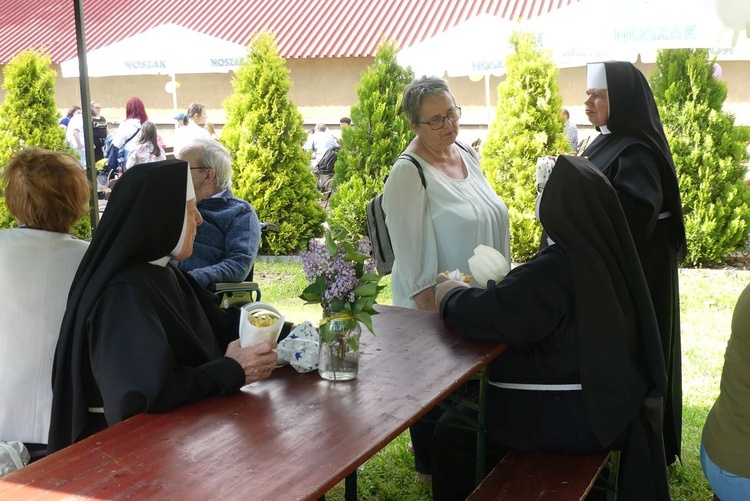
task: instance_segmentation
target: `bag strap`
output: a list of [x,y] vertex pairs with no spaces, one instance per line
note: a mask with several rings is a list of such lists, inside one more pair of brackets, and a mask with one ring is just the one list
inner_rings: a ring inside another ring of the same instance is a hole
[[476,160],[479,161],[478,155],[477,154],[475,150],[471,147],[467,146],[461,142],[457,141],[455,141],[455,143],[459,148],[464,150],[466,152]]
[[405,159],[410,161],[414,164],[418,171],[421,181],[422,185],[426,190],[426,179],[424,175],[423,169],[421,165],[417,159],[410,155],[406,153],[404,153],[397,158],[401,159]]
[[136,128],[138,129],[123,143],[123,147],[136,136],[141,129],[140,128]]
[[9,444],[5,442],[0,442],[0,448],[4,449],[8,452],[11,459],[16,466],[16,470],[20,469],[25,466],[18,452],[14,447]]

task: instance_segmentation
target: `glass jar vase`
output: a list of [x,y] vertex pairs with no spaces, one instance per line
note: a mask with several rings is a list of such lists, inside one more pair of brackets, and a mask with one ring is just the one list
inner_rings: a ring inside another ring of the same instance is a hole
[[323,379],[334,381],[344,381],[356,379],[358,372],[358,361],[361,326],[357,319],[334,316],[325,315],[319,329],[320,336],[318,366],[318,372]]

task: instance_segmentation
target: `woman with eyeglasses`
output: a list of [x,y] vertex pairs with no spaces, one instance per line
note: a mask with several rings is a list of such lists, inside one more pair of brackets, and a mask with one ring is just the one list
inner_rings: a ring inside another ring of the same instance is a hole
[[[480,243],[495,248],[510,262],[510,240],[507,208],[488,183],[481,170],[478,157],[471,147],[457,141],[461,112],[446,82],[441,78],[424,76],[415,80],[403,90],[402,108],[416,136],[394,165],[385,185],[383,203],[395,258],[392,273],[393,305],[436,312],[435,289],[439,272],[458,270],[469,274],[468,260]],[[430,475],[430,445],[433,426],[421,421],[411,428],[417,472]],[[415,163],[403,155],[408,155],[420,165],[424,178],[424,184]]]

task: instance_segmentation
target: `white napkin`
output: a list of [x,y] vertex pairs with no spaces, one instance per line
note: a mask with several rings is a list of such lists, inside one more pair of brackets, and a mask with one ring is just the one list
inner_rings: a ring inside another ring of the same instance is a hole
[[319,336],[318,332],[311,322],[307,321],[298,325],[287,337],[280,341],[275,351],[278,355],[278,359],[277,363],[282,364],[288,363],[301,373],[317,370],[318,366]]
[[538,191],[543,190],[546,185],[547,181],[556,162],[556,157],[552,156],[547,156],[545,157],[538,157],[536,165],[536,184]]

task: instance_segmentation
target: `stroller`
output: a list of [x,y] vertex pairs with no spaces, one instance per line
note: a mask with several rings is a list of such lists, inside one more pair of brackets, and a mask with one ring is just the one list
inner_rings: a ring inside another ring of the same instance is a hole
[[97,187],[98,199],[103,200],[107,198],[109,192],[117,180],[122,175],[124,167],[119,161],[117,166],[110,166],[107,164],[107,160],[113,137],[111,133],[107,137],[103,146],[104,158],[97,163]]

